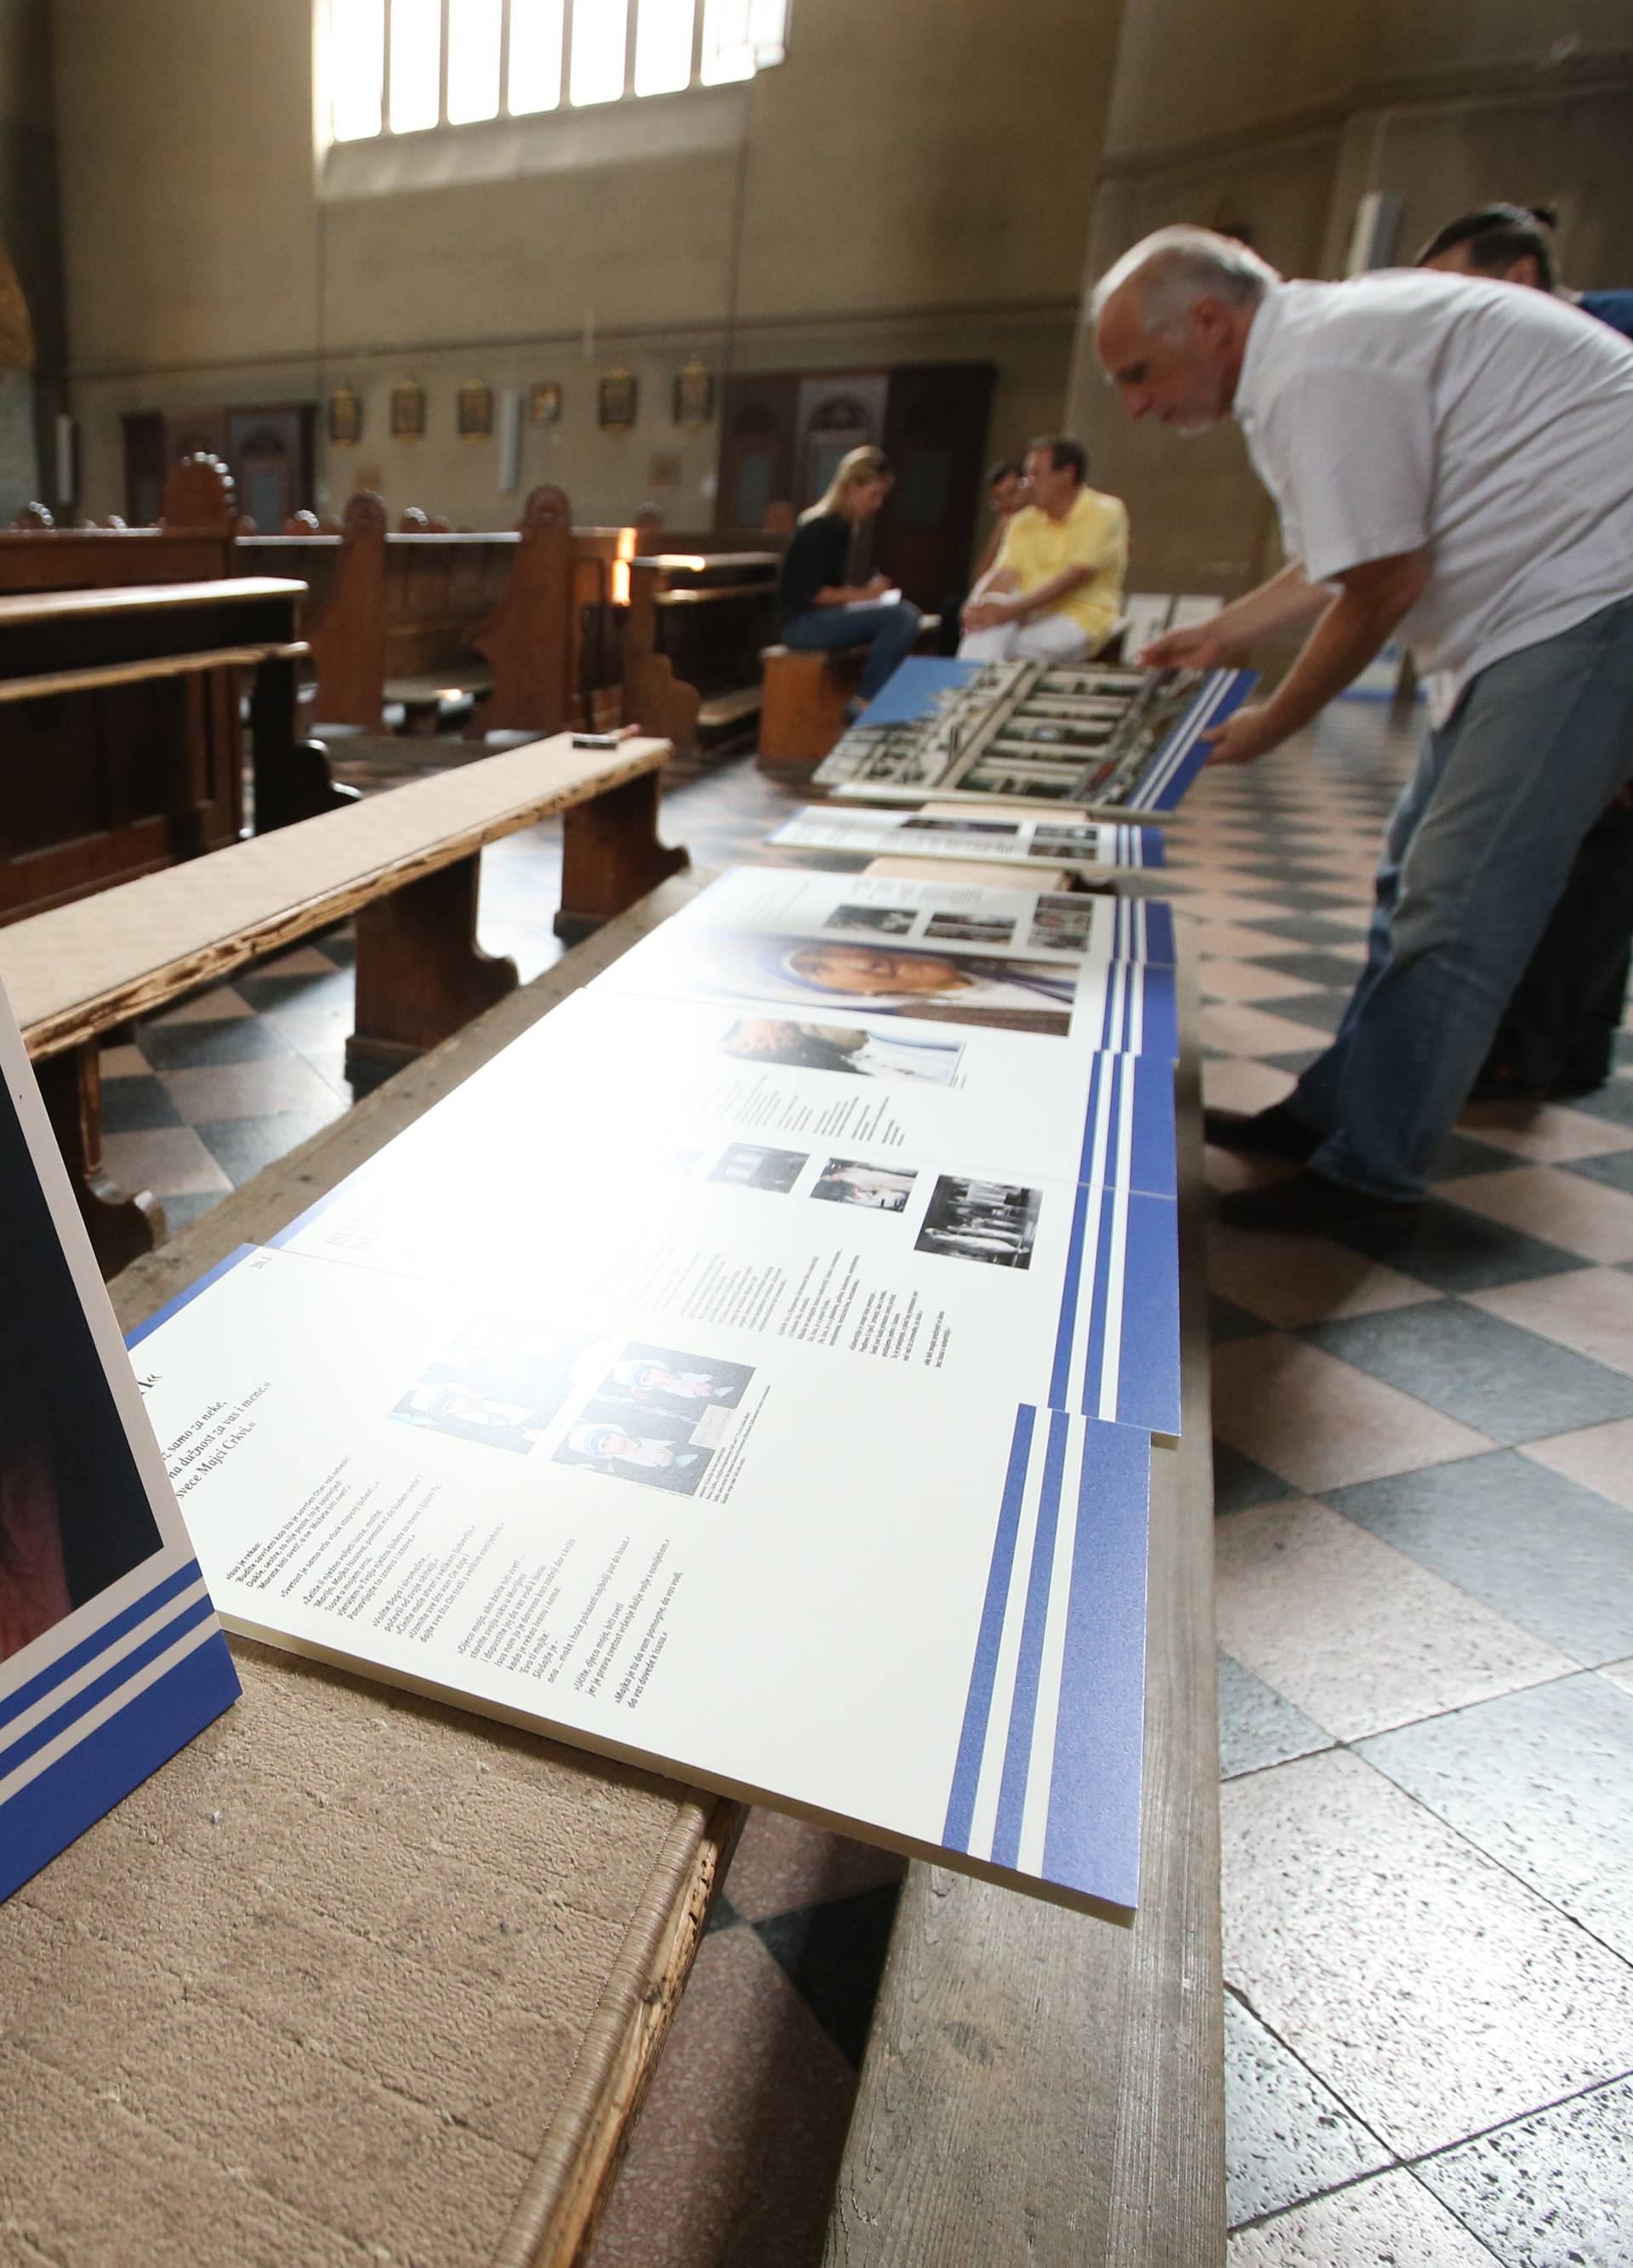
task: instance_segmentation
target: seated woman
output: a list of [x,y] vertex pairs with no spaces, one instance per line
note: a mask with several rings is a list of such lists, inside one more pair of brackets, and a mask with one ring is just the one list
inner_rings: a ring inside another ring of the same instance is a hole
[[888,461],[877,447],[862,446],[849,452],[840,462],[825,495],[800,518],[783,558],[779,597],[782,638],[792,651],[811,652],[866,646],[868,650],[857,701],[846,710],[852,722],[912,650],[921,622],[919,608],[898,598],[885,603],[888,578],[876,573],[865,586],[846,581],[851,545],[857,528],[879,510],[893,480]]

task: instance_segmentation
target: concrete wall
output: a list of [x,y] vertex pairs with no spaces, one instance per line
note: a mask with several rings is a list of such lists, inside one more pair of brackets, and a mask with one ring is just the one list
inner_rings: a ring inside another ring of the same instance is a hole
[[[455,388],[477,375],[497,388],[554,378],[565,387],[562,423],[525,431],[521,485],[558,478],[582,518],[624,518],[654,490],[654,460],[680,459],[679,485],[655,491],[674,525],[707,517],[718,433],[683,433],[669,414],[672,374],[694,353],[714,369],[876,367],[898,359],[992,359],[1000,370],[992,439],[1006,447],[1060,420],[1121,0],[1033,0],[1006,12],[977,0],[795,0],[788,62],[744,87],[602,112],[570,145],[547,120],[507,141],[483,128],[429,138],[415,183],[371,187],[355,165],[324,176],[314,145],[312,1],[57,0],[60,125],[74,399],[85,438],[86,509],[117,509],[123,491],[119,416],[130,409],[319,398],[344,380],[364,400],[364,440],[354,452],[324,452],[322,483],[336,504],[366,475],[397,509],[410,501],[479,525],[512,519],[521,499],[499,493],[497,443],[461,442],[453,432]],[[595,424],[595,379],[620,363],[641,381],[641,418],[630,435],[602,435]],[[427,387],[430,429],[423,443],[395,443],[385,432],[388,391],[403,377]]]
[[[1578,285],[1624,284],[1631,277],[1623,217],[1633,206],[1633,21],[1622,0],[1348,0],[1317,11],[1298,0],[1239,0],[1227,11],[1205,0],[1145,0],[1127,14],[1086,262],[1085,287],[1143,232],[1183,219],[1241,231],[1286,274],[1340,275],[1359,198],[1370,189],[1393,191],[1404,200],[1396,256],[1405,261],[1445,218],[1492,199],[1549,200],[1562,207],[1561,249],[1568,279]],[[1073,415],[1094,449],[1099,477],[1130,503],[1135,587],[1235,592],[1280,563],[1275,519],[1232,426],[1193,441],[1129,425],[1101,380],[1086,334],[1080,333],[1071,387]]]

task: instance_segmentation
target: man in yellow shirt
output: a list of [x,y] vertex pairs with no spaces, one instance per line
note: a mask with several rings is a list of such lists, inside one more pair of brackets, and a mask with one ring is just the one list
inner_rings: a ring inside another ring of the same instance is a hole
[[1080,444],[1059,436],[1033,442],[1024,462],[1032,501],[1009,521],[995,565],[980,581],[964,611],[959,658],[981,661],[1033,659],[1063,663],[1082,660],[1097,650],[1120,615],[1127,548],[1127,516],[1121,500],[1092,490],[1086,484],[1087,458]]

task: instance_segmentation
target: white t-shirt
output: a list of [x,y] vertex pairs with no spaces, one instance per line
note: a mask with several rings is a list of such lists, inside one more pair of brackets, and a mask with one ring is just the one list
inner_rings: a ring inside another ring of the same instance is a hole
[[1566,302],[1521,286],[1422,270],[1382,270],[1339,284],[1293,283],[1271,287],[1252,323],[1234,405],[1256,467],[1277,502],[1287,551],[1315,582],[1364,563],[1430,546],[1430,579],[1400,628],[1423,674],[1434,677],[1438,722],[1474,674],[1504,656],[1560,633],[1633,592],[1633,345]]

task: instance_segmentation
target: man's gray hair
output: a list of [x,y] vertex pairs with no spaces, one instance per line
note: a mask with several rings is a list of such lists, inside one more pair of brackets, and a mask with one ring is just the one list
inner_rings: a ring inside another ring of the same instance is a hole
[[1174,325],[1202,298],[1213,298],[1238,307],[1258,304],[1269,284],[1279,280],[1277,271],[1242,242],[1196,226],[1177,225],[1163,228],[1144,238],[1122,256],[1097,283],[1091,296],[1090,316],[1097,323],[1108,298],[1124,284],[1133,280],[1142,321],[1147,331],[1160,332]]

